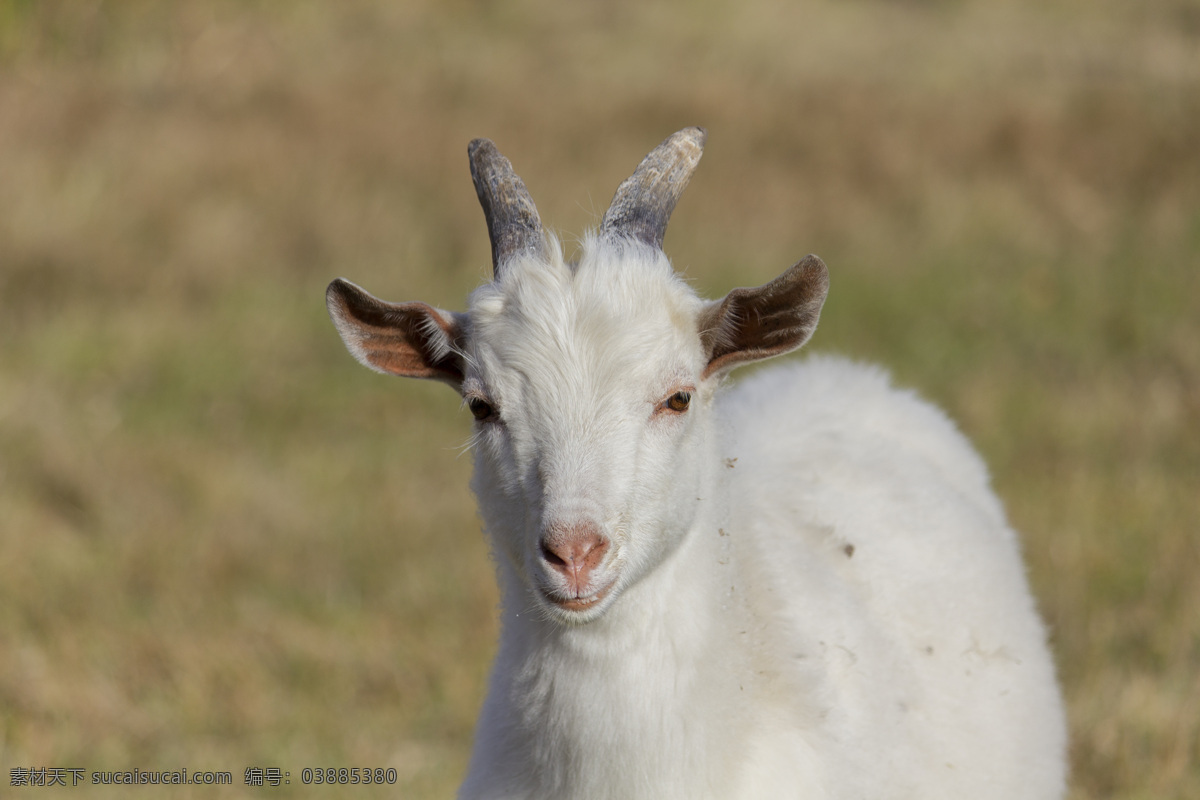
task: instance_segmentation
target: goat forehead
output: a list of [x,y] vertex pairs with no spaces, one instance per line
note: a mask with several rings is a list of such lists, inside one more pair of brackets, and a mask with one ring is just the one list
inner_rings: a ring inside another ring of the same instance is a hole
[[562,263],[561,254],[547,262],[525,262],[508,271],[499,282],[480,288],[472,298],[471,311],[475,365],[495,391],[502,391],[504,382],[522,381],[523,392],[584,393],[575,399],[600,402],[622,389],[642,391],[645,384],[672,380],[668,373],[684,372],[700,358],[695,326],[701,301],[674,273],[662,252],[648,252],[632,248],[632,254],[586,245],[583,257],[575,267]]

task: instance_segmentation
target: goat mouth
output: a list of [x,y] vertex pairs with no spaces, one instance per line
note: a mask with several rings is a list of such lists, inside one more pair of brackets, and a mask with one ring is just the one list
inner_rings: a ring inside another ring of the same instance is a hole
[[582,612],[596,607],[609,593],[614,584],[610,583],[589,595],[583,596],[565,597],[547,592],[542,592],[545,599],[558,608],[573,612]]

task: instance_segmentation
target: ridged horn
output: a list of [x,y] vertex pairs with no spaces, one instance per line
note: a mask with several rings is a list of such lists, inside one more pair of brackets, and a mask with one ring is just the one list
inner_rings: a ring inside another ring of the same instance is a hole
[[678,200],[687,184],[701,157],[706,139],[706,130],[698,127],[688,127],[670,136],[644,158],[632,175],[620,185],[601,224],[601,235],[605,238],[632,237],[655,247],[661,248],[668,222]]
[[509,160],[499,153],[492,141],[480,137],[469,144],[468,151],[472,178],[486,219],[492,250],[494,276],[499,277],[503,263],[516,254],[532,251],[540,251],[544,245],[544,233],[537,210],[522,180],[515,173]]

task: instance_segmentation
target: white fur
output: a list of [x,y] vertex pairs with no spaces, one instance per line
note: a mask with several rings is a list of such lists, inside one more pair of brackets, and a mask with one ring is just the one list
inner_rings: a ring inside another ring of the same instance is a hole
[[[578,266],[566,264],[553,240],[548,261],[525,259],[507,264],[500,280],[475,291],[466,321],[464,396],[486,398],[504,421],[478,425],[474,487],[497,562],[503,607],[501,640],[462,798],[897,798],[965,800],[1058,798],[1064,793],[1064,718],[1052,665],[1012,533],[978,456],[945,416],[873,369],[825,357],[765,370],[721,394],[718,376],[701,379],[705,356],[695,328],[704,303],[675,275],[662,252],[630,243],[618,247],[589,238]],[[613,543],[593,582],[616,581],[610,594],[588,611],[568,614],[540,593],[556,578],[539,563],[539,537],[550,523],[595,521]],[[693,386],[691,407],[684,415],[655,412],[681,386]]]

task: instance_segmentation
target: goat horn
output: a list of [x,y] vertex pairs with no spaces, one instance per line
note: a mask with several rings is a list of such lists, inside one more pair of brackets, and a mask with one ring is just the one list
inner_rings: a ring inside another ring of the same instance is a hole
[[541,250],[544,244],[543,230],[537,210],[522,180],[515,173],[509,160],[499,153],[492,141],[482,138],[471,141],[468,148],[472,178],[486,219],[492,250],[494,277],[499,277],[502,264],[515,254]]
[[688,127],[670,136],[644,158],[632,175],[620,185],[601,224],[601,235],[608,239],[625,236],[636,238],[647,244],[661,248],[666,228],[677,201],[686,186],[701,157],[706,138],[706,130],[698,127]]

